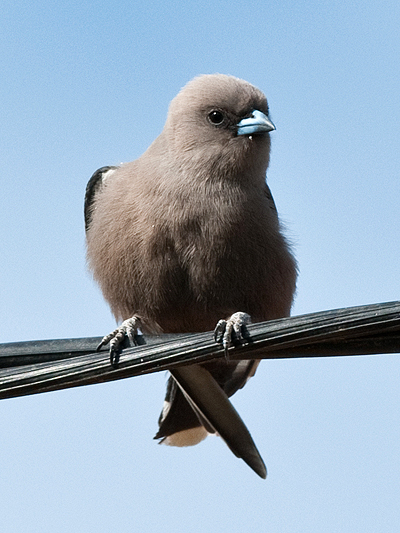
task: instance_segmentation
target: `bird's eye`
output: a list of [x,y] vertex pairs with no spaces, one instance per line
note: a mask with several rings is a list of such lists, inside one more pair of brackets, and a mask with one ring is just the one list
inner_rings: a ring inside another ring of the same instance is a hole
[[222,112],[218,110],[214,110],[210,112],[208,116],[209,121],[214,125],[221,125],[223,122],[225,117],[224,116]]

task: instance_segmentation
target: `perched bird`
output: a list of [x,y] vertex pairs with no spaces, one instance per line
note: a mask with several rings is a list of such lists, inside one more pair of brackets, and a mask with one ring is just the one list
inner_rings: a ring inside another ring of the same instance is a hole
[[[115,363],[119,343],[126,333],[131,338],[139,327],[143,332],[196,332],[212,330],[221,318],[217,330],[218,340],[229,346],[232,336],[240,337],[250,316],[254,322],[289,316],[296,285],[296,263],[281,229],[274,201],[265,180],[270,154],[270,131],[276,129],[269,118],[267,99],[261,91],[246,81],[227,75],[200,75],[187,84],[171,102],[163,131],[140,158],[117,167],[104,167],[95,172],[88,184],[85,201],[88,264],[117,320],[124,320],[119,328],[103,339],[103,344],[111,340],[111,361]],[[196,444],[212,431],[220,434],[235,454],[242,458],[262,477],[266,477],[266,469],[248,431],[228,399],[254,374],[259,361],[233,361],[228,358],[202,365],[193,365],[172,370],[156,437],[166,444],[181,446]]]

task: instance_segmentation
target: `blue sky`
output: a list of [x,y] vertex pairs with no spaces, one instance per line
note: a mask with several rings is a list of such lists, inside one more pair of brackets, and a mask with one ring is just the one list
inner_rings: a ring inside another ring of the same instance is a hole
[[[87,180],[98,167],[136,159],[162,130],[169,102],[183,85],[197,74],[220,72],[239,76],[259,86],[267,95],[276,129],[272,136],[272,152],[268,180],[301,266],[294,314],[399,299],[400,42],[399,37],[400,9],[398,2],[272,2],[266,1],[146,2],[29,2],[3,0],[0,7],[0,119],[1,197],[0,342],[101,335],[113,329],[115,322],[85,267],[83,196]],[[234,397],[234,403],[250,429],[268,467],[269,477],[263,482],[217,438],[210,438],[195,448],[177,449],[158,446],[152,440],[164,394],[165,373],[111,383],[0,402],[0,504],[2,528],[9,533],[134,531],[217,532],[264,531],[275,533],[394,532],[400,521],[400,360],[396,354],[370,357],[264,361],[253,380]]]

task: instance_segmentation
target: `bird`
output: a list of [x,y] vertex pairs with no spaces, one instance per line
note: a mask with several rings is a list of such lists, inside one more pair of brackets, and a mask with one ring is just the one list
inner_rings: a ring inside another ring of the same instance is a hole
[[[266,467],[246,427],[228,398],[245,385],[259,364],[258,360],[230,360],[228,349],[236,338],[237,343],[248,338],[247,323],[289,317],[296,289],[297,264],[266,180],[270,156],[270,133],[276,129],[269,116],[268,102],[263,92],[245,80],[227,74],[204,74],[196,77],[187,83],[170,103],[164,128],[147,150],[136,161],[99,168],[88,181],[85,199],[85,222],[88,266],[120,326],[104,338],[100,346],[110,342],[110,360],[114,367],[118,364],[118,351],[124,338],[129,337],[133,342],[135,333],[189,333],[215,330],[216,341],[224,344],[227,357],[215,361],[171,369],[163,409],[159,418],[159,429],[154,438],[167,445],[186,446],[197,444],[212,432],[220,435],[234,453],[243,459],[262,478],[266,477]],[[151,120],[148,108],[145,116],[138,117],[138,121]]]

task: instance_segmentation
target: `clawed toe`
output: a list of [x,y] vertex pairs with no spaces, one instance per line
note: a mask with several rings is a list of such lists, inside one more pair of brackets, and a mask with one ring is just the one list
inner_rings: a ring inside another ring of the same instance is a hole
[[110,344],[109,352],[110,358],[110,364],[117,369],[121,350],[122,349],[126,338],[128,338],[131,346],[134,346],[138,344],[135,338],[135,335],[140,334],[140,325],[141,321],[138,316],[134,316],[124,321],[123,321],[121,325],[112,332],[103,337],[96,350],[99,351],[104,345]]
[[236,312],[228,320],[219,320],[214,331],[214,338],[216,342],[223,345],[226,357],[227,356],[229,347],[233,344],[239,344],[243,341],[249,339],[249,333],[246,325],[252,322],[249,314],[242,312]]

